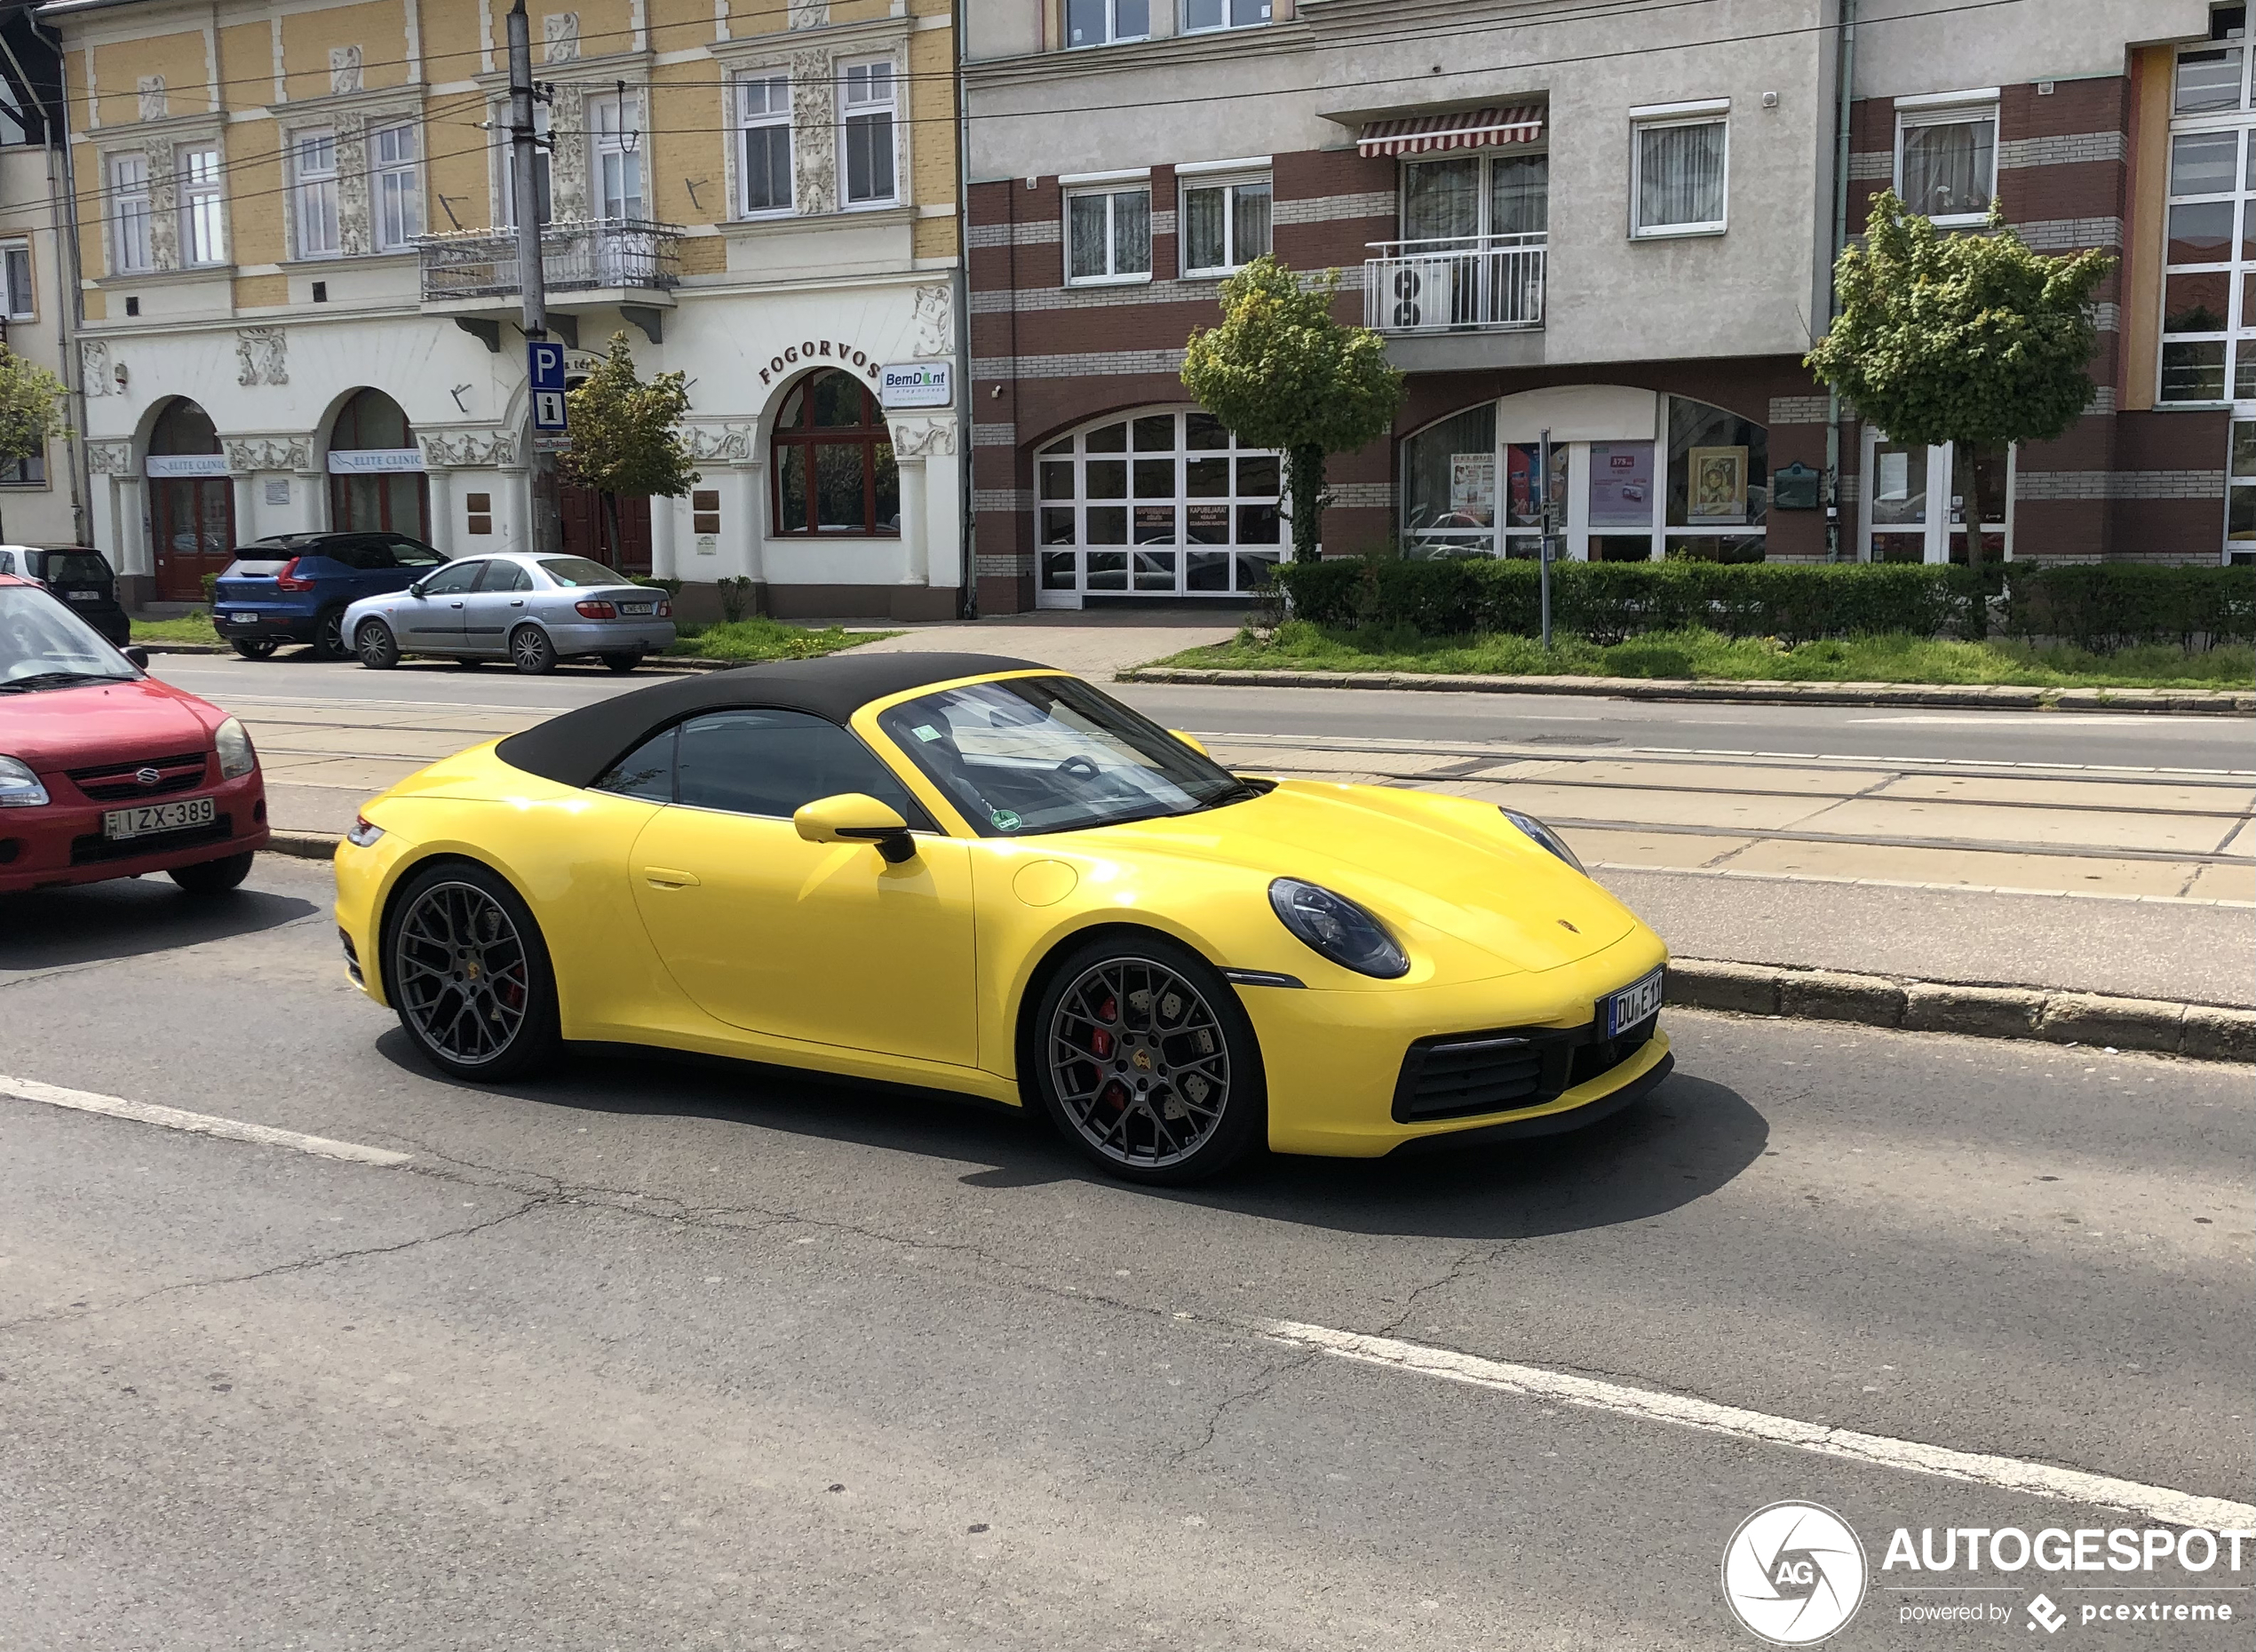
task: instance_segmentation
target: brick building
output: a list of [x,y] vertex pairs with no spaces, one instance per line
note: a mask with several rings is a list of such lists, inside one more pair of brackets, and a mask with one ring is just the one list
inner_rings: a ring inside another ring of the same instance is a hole
[[[1417,554],[1532,554],[1537,439],[1548,430],[1574,557],[1942,560],[1965,555],[1972,465],[2003,466],[2009,504],[1987,539],[2008,556],[2212,560],[2256,547],[2256,336],[2236,358],[2246,240],[2236,239],[2251,113],[2243,9],[2196,0],[2028,0],[1967,13],[1900,0],[1600,7],[1427,0],[997,0],[970,12],[964,43],[976,572],[985,608],[1242,595],[1284,547],[1275,456],[1249,452],[1189,404],[1178,377],[1186,334],[1214,320],[1221,277],[1259,252],[1343,272],[1339,314],[1380,329],[1410,392],[1392,439],[1335,461],[1323,540],[1335,552],[1398,541]],[[1828,311],[1837,237],[1890,185],[1943,224],[1978,227],[1992,196],[2028,241],[2048,252],[2101,246],[2123,260],[2101,294],[2091,409],[2061,441],[1988,456],[1906,447],[1839,415],[1799,361]],[[1824,481],[1839,474],[1837,529]]]

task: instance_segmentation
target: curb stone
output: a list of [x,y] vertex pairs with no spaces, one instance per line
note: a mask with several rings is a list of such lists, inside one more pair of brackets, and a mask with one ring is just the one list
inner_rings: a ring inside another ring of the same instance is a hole
[[1680,957],[1669,963],[1664,1002],[1688,1007],[1756,1015],[1847,1021],[1903,1029],[2148,1051],[2212,1060],[2256,1062],[2256,1010],[2049,990],[1978,987]]
[[[638,671],[671,672],[719,671],[762,662],[748,660],[719,660],[689,656],[651,656],[643,662]],[[135,644],[151,655],[222,655],[233,653],[228,645],[177,641],[152,641]]]
[[2061,711],[2256,716],[2256,693],[2236,689],[2052,688],[1982,685],[1926,685],[1841,682],[1778,682],[1550,676],[1506,676],[1189,668],[1146,666],[1117,671],[1115,681],[1196,686],[1233,686],[1444,693],[1557,695],[1659,701],[1869,706],[1911,706],[2010,711]]

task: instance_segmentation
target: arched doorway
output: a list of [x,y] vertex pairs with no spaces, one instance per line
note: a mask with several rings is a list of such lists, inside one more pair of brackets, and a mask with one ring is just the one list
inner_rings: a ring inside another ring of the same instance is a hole
[[426,544],[431,540],[429,496],[422,455],[402,409],[382,391],[366,387],[355,393],[339,410],[331,430],[328,460],[330,485],[330,526],[337,530],[396,532]]
[[148,495],[148,514],[158,598],[169,601],[202,601],[204,575],[221,572],[232,559],[235,536],[233,492],[219,438],[208,414],[195,401],[179,397],[164,406],[152,430],[145,467]]
[[835,369],[821,369],[790,386],[781,403],[772,440],[773,520],[775,535],[898,537],[901,528],[901,480],[889,428],[874,392],[857,376]]

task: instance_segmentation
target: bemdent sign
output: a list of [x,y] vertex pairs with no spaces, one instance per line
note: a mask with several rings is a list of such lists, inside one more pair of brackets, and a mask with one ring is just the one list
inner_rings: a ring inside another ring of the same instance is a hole
[[884,366],[879,374],[879,400],[886,409],[944,408],[953,405],[952,364],[945,361],[925,361]]

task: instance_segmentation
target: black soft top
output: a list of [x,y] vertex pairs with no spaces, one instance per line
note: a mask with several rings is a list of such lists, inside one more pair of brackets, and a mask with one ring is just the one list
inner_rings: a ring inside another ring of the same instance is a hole
[[559,783],[584,788],[651,735],[690,715],[710,711],[752,707],[801,711],[846,727],[854,711],[871,701],[930,685],[999,672],[1045,669],[1027,661],[982,655],[947,653],[883,653],[764,663],[671,680],[569,711],[499,743],[496,752],[509,765]]

